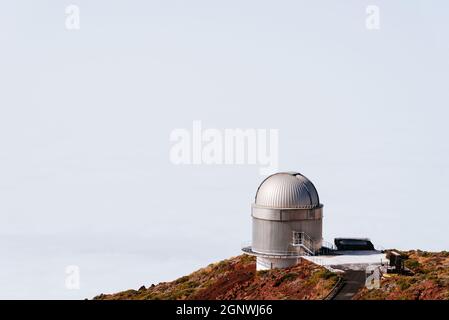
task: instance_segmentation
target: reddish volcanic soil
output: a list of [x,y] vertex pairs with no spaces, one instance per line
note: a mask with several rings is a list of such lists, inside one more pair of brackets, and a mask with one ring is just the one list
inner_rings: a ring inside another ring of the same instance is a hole
[[216,300],[234,299],[238,300],[253,299],[261,300],[268,299],[322,299],[328,294],[339,278],[339,276],[319,266],[305,260],[290,268],[256,272],[254,257],[243,255],[213,264],[171,282],[164,282],[157,285],[152,285],[147,288],[143,286],[138,290],[129,290],[109,295],[101,294],[94,299],[188,299]]
[[426,252],[418,250],[416,251],[410,251],[402,253],[405,258],[405,267],[411,271],[407,274],[395,275],[389,275],[381,280],[381,288],[369,290],[365,288],[356,295],[353,299],[398,300],[445,300],[449,299],[449,253],[444,251],[442,252]]

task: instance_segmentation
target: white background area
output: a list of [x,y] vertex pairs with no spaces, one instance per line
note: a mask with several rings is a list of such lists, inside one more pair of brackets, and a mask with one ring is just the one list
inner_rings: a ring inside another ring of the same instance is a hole
[[[256,165],[174,165],[169,161],[170,133],[175,128],[191,129],[192,121],[201,120],[204,128],[279,129],[279,170],[301,172],[314,182],[324,207],[323,237],[330,242],[335,237],[367,237],[384,248],[440,250],[449,248],[447,197],[449,193],[449,128],[447,124],[449,99],[449,26],[447,1],[261,1],[257,0],[193,1],[22,0],[2,2],[0,10],[0,298],[90,298],[96,295],[171,280],[219,260],[240,254],[240,243],[251,238],[250,206],[262,177]],[[68,31],[65,27],[65,7],[70,4],[80,5],[80,31]],[[65,266],[76,265],[80,268],[80,290],[65,289]],[[366,30],[366,6],[375,4],[380,8],[380,31]]]

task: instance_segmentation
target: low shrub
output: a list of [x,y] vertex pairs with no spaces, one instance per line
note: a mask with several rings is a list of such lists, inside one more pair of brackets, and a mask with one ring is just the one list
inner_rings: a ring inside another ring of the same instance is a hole
[[276,287],[283,283],[287,281],[291,281],[297,278],[299,274],[291,272],[285,274],[274,283],[275,288]]

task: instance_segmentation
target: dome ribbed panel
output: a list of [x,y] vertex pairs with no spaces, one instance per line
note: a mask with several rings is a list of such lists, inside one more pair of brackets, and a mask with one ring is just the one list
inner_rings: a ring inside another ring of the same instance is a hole
[[310,180],[298,173],[278,173],[269,177],[263,181],[258,190],[255,203],[258,205],[275,208],[309,208],[319,206],[319,199],[317,191]]

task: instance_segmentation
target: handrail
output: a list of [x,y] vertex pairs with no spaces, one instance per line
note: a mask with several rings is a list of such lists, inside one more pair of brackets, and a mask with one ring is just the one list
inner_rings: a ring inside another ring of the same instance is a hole
[[329,292],[322,300],[332,300],[336,295],[341,288],[343,284],[342,276],[341,278],[340,276],[337,282]]
[[332,243],[328,241],[322,240],[322,247],[324,247],[328,248],[332,250],[336,250],[337,249],[335,245]]
[[315,254],[314,247],[314,242],[313,240],[307,233],[303,232],[293,231],[292,234],[292,241],[291,245],[294,247],[298,247],[303,248],[306,252],[306,253],[310,255],[314,255]]
[[[261,254],[289,256],[293,256],[310,255],[315,255],[316,253],[314,241],[306,232],[292,231],[292,240],[290,244],[291,248],[285,251],[275,250],[264,250],[261,252],[254,251],[252,247],[252,242],[248,241],[243,242],[241,247],[244,252],[255,254]],[[298,248],[302,249],[302,254],[301,252]]]
[[265,250],[262,252],[252,250],[252,248],[249,244],[248,246],[242,246],[241,250],[242,249],[245,252],[252,254],[259,255],[257,254],[264,255],[283,256],[290,256],[295,257],[299,256],[298,251],[296,250],[283,251],[277,250],[273,250],[271,251]]

